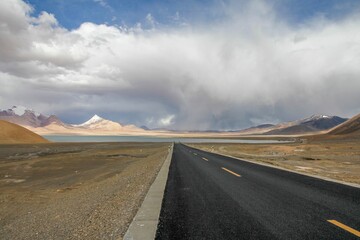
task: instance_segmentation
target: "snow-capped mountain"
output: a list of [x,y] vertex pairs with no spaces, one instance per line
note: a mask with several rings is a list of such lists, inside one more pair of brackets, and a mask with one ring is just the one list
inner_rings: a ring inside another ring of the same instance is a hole
[[63,124],[60,119],[53,115],[49,117],[49,116],[39,113],[31,109],[21,106],[13,106],[13,107],[6,110],[0,110],[0,119],[3,120],[27,127],[42,127],[47,125],[53,122],[56,122],[60,124]]
[[94,116],[87,121],[81,124],[75,125],[72,126],[79,128],[83,128],[91,130],[95,130],[112,131],[123,131],[127,130],[134,131],[144,130],[133,125],[123,125],[117,122],[111,121],[103,118],[95,114]]
[[116,122],[111,121],[103,118],[95,114],[94,116],[87,121],[81,124],[75,125],[72,126],[76,127],[89,129],[93,129],[114,130],[118,130],[123,128],[121,124]]
[[90,128],[94,128],[96,126],[110,124],[116,124],[116,126],[118,126],[122,127],[123,126],[119,123],[108,120],[101,117],[95,114],[93,117],[92,117],[87,121],[81,124],[76,125],[72,125],[78,127]]
[[29,109],[23,106],[13,106],[13,107],[5,111],[10,114],[14,114],[20,116],[24,115],[26,112],[31,113],[37,116],[38,117],[42,114],[38,113],[31,109]]
[[347,119],[336,116],[320,115],[314,115],[310,117],[303,119],[290,122],[282,123],[277,125],[265,133],[268,134],[281,135],[286,134],[299,134],[319,131],[326,130],[330,129],[346,121]]
[[89,126],[89,125],[97,123],[106,120],[101,117],[95,114],[94,116],[87,121],[79,125],[76,126]]
[[22,116],[26,114],[31,114],[37,117],[40,117],[41,115],[45,117],[48,117],[45,115],[43,115],[31,109],[29,109],[23,106],[13,106],[13,107],[6,110],[1,110],[2,115],[11,116]]
[[110,135],[125,134],[129,133],[143,132],[144,130],[133,125],[123,125],[117,122],[111,121],[103,118],[97,115],[95,115],[87,121],[81,124],[75,125],[63,123],[58,117],[54,115],[48,116],[22,106],[14,106],[6,110],[0,110],[0,120],[3,120],[17,124],[29,129],[30,130],[39,134],[45,135],[50,134],[59,134],[102,135]]

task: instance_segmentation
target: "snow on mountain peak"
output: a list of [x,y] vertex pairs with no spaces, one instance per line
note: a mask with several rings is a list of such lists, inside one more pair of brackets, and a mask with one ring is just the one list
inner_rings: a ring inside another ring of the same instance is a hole
[[96,114],[88,121],[94,121],[97,122],[95,121],[105,120]]
[[[9,111],[14,113],[16,115],[21,116],[25,114],[27,112],[29,112],[33,114],[37,117],[39,117],[41,114],[37,112],[34,111],[34,110],[27,108],[23,106],[14,106],[6,111],[10,112]],[[44,115],[42,115],[46,117],[48,116]]]
[[314,115],[308,118],[304,119],[304,121],[309,121],[313,120],[326,119],[324,118],[328,119],[332,118],[331,116],[323,115]]
[[21,116],[24,114],[25,114],[26,110],[29,110],[25,107],[21,106],[13,106],[11,109],[16,115]]
[[314,118],[317,119],[330,118],[332,117],[325,115],[314,115]]
[[84,123],[82,124],[79,125],[81,126],[88,125],[104,120],[104,119],[99,116],[95,114],[93,117]]

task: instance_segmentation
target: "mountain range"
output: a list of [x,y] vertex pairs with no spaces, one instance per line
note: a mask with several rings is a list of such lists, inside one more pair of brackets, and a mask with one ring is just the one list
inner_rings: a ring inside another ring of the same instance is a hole
[[311,117],[286,123],[282,123],[275,126],[265,133],[267,135],[289,135],[309,133],[320,131],[328,130],[346,121],[347,119],[336,116],[318,115],[313,115]]
[[[15,106],[6,110],[0,110],[0,120],[5,120],[22,126],[32,131],[41,135],[61,134],[70,135],[151,135],[158,133],[165,134],[181,134],[185,132],[165,130],[167,129],[157,129],[149,130],[146,126],[138,127],[134,125],[124,125],[120,123],[105,119],[95,114],[92,118],[81,124],[69,124],[62,121],[55,115],[48,116],[27,108],[20,106]],[[318,115],[313,115],[311,117],[295,121],[280,123],[275,125],[271,124],[264,124],[237,131],[222,132],[220,131],[213,132],[209,131],[205,132],[198,132],[200,134],[207,135],[217,133],[223,133],[231,136],[244,135],[295,135],[312,134],[318,132],[325,132],[345,122],[347,119],[336,116]],[[196,134],[196,132],[191,132],[192,134]]]
[[144,129],[136,127],[135,125],[123,125],[119,123],[102,118],[95,114],[91,119],[81,124],[68,124],[63,122],[55,115],[48,116],[27,108],[20,106],[13,106],[12,108],[0,111],[0,120],[3,120],[20,125],[38,134],[43,135],[59,134],[72,135],[72,134],[79,135],[107,135],[130,134],[137,134],[145,131]]
[[37,127],[42,127],[47,125],[51,123],[52,122],[62,122],[57,117],[53,115],[49,117],[40,113],[35,112],[34,110],[25,108],[26,107],[18,106],[13,106],[12,108],[5,110],[0,111],[0,119],[17,124],[22,126]]

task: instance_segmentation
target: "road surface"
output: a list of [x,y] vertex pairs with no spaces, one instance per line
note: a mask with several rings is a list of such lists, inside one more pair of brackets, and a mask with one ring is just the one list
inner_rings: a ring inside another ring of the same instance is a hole
[[360,239],[360,189],[281,170],[251,163],[194,149],[181,144],[175,144],[159,221],[156,239]]

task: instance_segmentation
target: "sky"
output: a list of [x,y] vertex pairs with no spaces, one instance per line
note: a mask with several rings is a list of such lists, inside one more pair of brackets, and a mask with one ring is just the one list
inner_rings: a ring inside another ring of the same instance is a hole
[[150,128],[164,128],[180,130],[234,130],[265,123],[276,123],[304,118],[314,114],[336,115],[350,117],[360,112],[360,1],[354,0],[337,1],[333,0],[268,0],[237,1],[233,0],[138,0],[25,0],[8,0],[0,2],[0,109],[7,109],[14,105],[22,105],[46,114],[55,114],[67,123],[82,123],[95,114],[108,119],[126,124],[144,125]]

